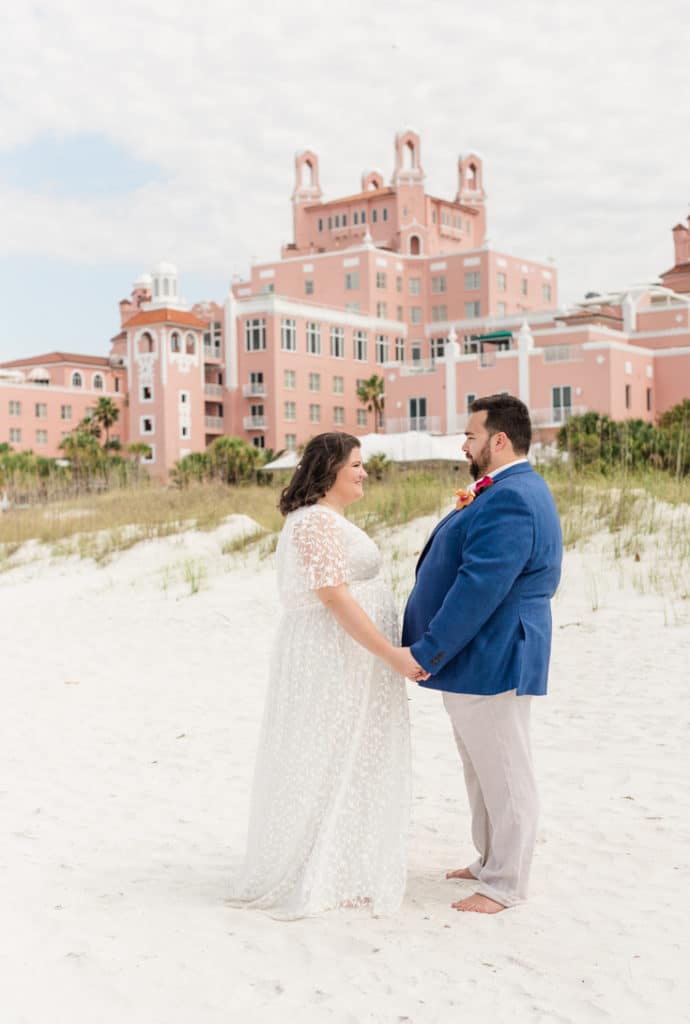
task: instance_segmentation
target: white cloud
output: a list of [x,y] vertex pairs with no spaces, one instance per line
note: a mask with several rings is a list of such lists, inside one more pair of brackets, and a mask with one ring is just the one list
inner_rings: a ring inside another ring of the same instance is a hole
[[247,268],[250,258],[273,259],[290,235],[294,152],[310,144],[320,154],[323,191],[330,197],[358,189],[362,169],[379,166],[387,178],[393,170],[393,134],[410,122],[420,131],[429,191],[454,195],[457,154],[473,149],[483,153],[489,202],[489,233],[494,244],[518,255],[557,258],[562,297],[572,301],[585,291],[653,277],[672,263],[670,227],[687,215],[689,148],[682,107],[690,73],[684,44],[685,2],[658,2],[651,19],[648,3],[585,0],[581,3],[439,0],[431,4],[332,0],[326,4],[188,2],[119,2],[111,12],[87,0],[52,0],[46,7],[17,5],[0,41],[1,146],[11,148],[46,134],[100,133],[162,169],[167,180],[118,199],[67,201],[0,188],[1,252],[26,251],[95,262],[136,261],[144,267],[160,255],[175,259],[182,270],[229,274]]

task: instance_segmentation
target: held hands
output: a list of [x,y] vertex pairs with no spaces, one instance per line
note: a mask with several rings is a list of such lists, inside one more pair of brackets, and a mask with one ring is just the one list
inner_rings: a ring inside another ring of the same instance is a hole
[[408,647],[397,648],[393,647],[386,660],[395,671],[415,682],[423,681],[429,678],[430,674],[423,669],[416,661],[412,655]]

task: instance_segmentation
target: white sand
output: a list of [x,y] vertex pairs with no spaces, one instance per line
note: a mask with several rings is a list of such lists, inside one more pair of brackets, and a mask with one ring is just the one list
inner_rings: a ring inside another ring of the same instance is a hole
[[[470,887],[444,881],[444,870],[467,863],[472,855],[461,769],[438,694],[410,687],[415,763],[414,817],[408,893],[398,919],[372,919],[366,911],[343,911],[288,924],[223,904],[227,876],[242,854],[252,768],[277,605],[270,559],[221,555],[221,543],[252,525],[239,517],[214,534],[188,534],[135,547],[104,567],[75,558],[52,562],[34,545],[33,560],[0,575],[2,742],[0,882],[0,1021],[4,1024],[218,1024],[273,1021],[431,1024],[435,1022],[668,1022],[686,1020],[690,997],[687,971],[689,826],[687,721],[690,621],[666,600],[625,587],[592,548],[566,556],[564,580],[556,600],[551,695],[534,703],[534,742],[544,808],[530,903],[497,916],[459,915],[448,904]],[[431,521],[425,519],[384,539],[401,597],[410,583],[414,561]]]

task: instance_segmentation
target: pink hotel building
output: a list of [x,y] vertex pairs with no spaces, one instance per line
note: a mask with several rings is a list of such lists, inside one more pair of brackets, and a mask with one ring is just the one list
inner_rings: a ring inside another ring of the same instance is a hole
[[111,434],[151,445],[150,471],[163,478],[174,461],[225,434],[243,437],[258,447],[293,449],[315,433],[336,428],[363,435],[375,429],[373,418],[356,397],[357,383],[375,373],[385,378],[385,432],[420,430],[451,434],[463,431],[468,403],[477,395],[506,391],[526,401],[545,440],[571,415],[591,409],[618,419],[635,417],[649,420],[690,394],[690,223],[674,227],[675,262],[658,283],[590,297],[571,310],[559,310],[555,267],[491,250],[486,239],[486,210],[482,160],[475,153],[459,159],[457,194],[451,201],[426,194],[418,134],[408,130],[395,138],[395,170],[389,187],[378,170],[364,173],[358,193],[330,201],[323,201],[317,156],[309,150],[296,155],[293,196],[294,241],[284,247],[279,260],[253,267],[249,280],[233,284],[222,305],[205,301],[191,307],[179,296],[176,267],[163,263],[135,282],[130,299],[120,301],[121,330],[112,340],[108,358],[56,352],[0,364],[0,441],[49,456],[60,455],[59,442],[104,395],[118,404],[122,416]]

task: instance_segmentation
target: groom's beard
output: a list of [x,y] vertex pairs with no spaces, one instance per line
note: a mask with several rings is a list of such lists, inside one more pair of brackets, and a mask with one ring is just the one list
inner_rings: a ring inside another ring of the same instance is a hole
[[471,459],[469,468],[470,474],[475,481],[486,474],[490,466],[491,460],[490,441],[487,441],[485,445],[478,454],[475,459]]

